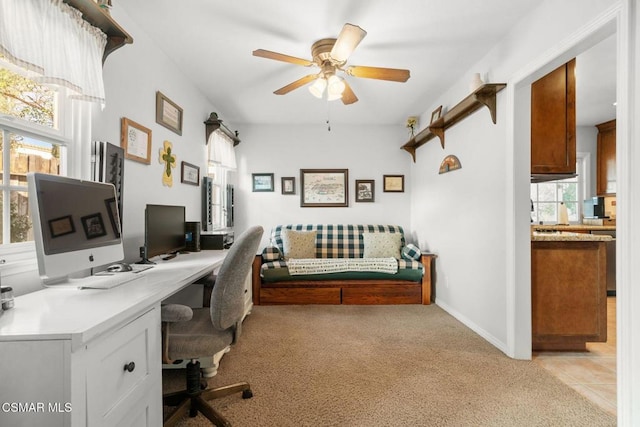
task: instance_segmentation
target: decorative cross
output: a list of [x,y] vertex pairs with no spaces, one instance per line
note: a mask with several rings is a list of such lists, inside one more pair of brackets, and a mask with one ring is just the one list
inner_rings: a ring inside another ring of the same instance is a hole
[[162,179],[163,185],[171,187],[173,183],[173,177],[171,169],[176,167],[176,156],[172,152],[172,142],[165,140],[163,144],[163,148],[159,149],[159,162],[164,164]]

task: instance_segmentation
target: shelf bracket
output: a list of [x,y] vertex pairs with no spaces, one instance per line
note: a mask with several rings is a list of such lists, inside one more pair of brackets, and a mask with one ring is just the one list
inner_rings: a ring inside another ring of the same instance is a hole
[[439,138],[441,145],[441,146],[444,150],[445,146],[445,135],[444,120],[441,120],[442,124],[443,125],[431,125],[430,124],[429,129],[433,134]]
[[493,124],[496,124],[496,92],[481,92],[475,94],[476,100],[488,108],[492,119]]
[[416,148],[418,147],[412,146],[402,146],[401,148],[408,152],[412,157],[414,164],[416,161]]

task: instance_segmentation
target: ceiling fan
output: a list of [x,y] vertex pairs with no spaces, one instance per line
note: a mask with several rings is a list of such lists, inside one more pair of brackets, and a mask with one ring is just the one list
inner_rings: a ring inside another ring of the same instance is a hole
[[314,96],[322,98],[326,88],[328,100],[341,99],[345,105],[356,103],[358,99],[345,79],[337,75],[338,70],[350,76],[357,77],[402,82],[406,82],[410,76],[410,70],[351,65],[346,67],[346,62],[351,54],[366,35],[366,31],[356,25],[346,23],[337,38],[327,38],[316,41],[311,48],[312,60],[304,59],[266,50],[260,49],[252,51],[254,56],[286,62],[307,67],[314,66],[320,68],[319,73],[307,75],[275,91],[276,95],[283,95],[307,84],[313,82],[309,89]]

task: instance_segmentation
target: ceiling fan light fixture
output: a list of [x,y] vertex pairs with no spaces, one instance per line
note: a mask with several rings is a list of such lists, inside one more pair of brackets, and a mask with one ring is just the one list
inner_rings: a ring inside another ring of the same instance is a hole
[[327,86],[327,81],[323,78],[318,78],[309,88],[310,93],[316,97],[320,99],[324,96],[323,95],[324,91]]
[[358,26],[351,24],[345,24],[339,35],[335,44],[331,51],[330,55],[333,60],[339,63],[344,63],[366,35],[368,33]]
[[327,90],[328,92],[328,96],[336,96],[340,98],[345,89],[346,86],[343,78],[333,75],[329,77]]
[[328,101],[332,101],[337,100],[342,98],[342,94],[332,94],[331,92],[327,91],[327,99]]

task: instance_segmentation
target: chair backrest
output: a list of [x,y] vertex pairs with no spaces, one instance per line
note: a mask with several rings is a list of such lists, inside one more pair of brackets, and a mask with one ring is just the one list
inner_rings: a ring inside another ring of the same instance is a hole
[[263,231],[262,226],[254,226],[242,233],[233,243],[217,275],[210,302],[210,308],[211,320],[214,328],[221,331],[226,330],[240,323],[244,312],[244,297],[245,281],[250,271],[262,237]]

